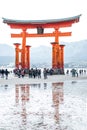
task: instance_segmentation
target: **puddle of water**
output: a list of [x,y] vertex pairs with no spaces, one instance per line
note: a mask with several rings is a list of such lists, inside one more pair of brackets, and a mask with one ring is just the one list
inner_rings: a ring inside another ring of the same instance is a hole
[[29,84],[17,84],[12,86],[8,85],[0,85],[0,130],[49,130],[77,130],[81,129],[82,130],[86,130],[87,128],[87,122],[86,124],[87,118],[86,119],[87,113],[87,82],[79,81],[78,82],[74,81],[70,82],[66,81],[66,82],[47,83]]

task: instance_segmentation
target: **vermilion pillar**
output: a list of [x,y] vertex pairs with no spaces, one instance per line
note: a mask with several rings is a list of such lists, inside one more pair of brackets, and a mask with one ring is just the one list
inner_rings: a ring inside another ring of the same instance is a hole
[[60,49],[60,45],[58,43],[57,45],[57,52],[56,53],[57,59],[56,63],[57,61],[57,68],[60,69],[61,57]]
[[64,46],[66,45],[60,45],[61,58],[61,69],[64,70]]
[[26,68],[28,68],[29,70],[30,66],[30,47],[32,46],[27,45],[26,48],[26,59],[25,57]]
[[55,42],[57,42],[58,44],[59,40],[59,35],[58,30],[60,29],[56,28],[55,29],[55,33],[54,31],[55,35]]
[[57,43],[59,42],[54,42],[50,43],[52,44],[52,68],[54,69],[59,68],[60,64],[60,60],[59,56],[60,56],[59,50],[59,46],[61,46]]
[[15,47],[15,65],[17,69],[19,66],[19,55],[20,49],[19,48],[20,44],[18,43],[14,43]]
[[26,29],[23,29],[22,36],[22,45],[21,54],[21,58],[22,68],[25,68],[25,63],[26,65],[25,61],[26,51]]
[[52,47],[52,68],[56,68],[57,67],[56,60],[56,43],[54,42],[51,43]]

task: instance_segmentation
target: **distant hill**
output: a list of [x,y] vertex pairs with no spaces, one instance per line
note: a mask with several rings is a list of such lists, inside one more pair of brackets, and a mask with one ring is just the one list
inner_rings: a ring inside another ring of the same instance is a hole
[[14,56],[0,56],[0,66],[4,65],[8,65],[10,63],[14,63],[15,61],[15,60]]
[[14,60],[15,48],[6,44],[0,44],[0,67],[2,65],[6,65],[10,63],[14,62]]
[[46,46],[41,46],[37,47],[31,48],[31,54],[30,52],[31,62],[32,64],[37,63],[51,63],[52,52],[52,48],[49,46],[50,47]]
[[15,52],[15,48],[9,45],[5,44],[0,44],[0,56],[14,56]]
[[[64,59],[65,63],[76,62],[87,62],[87,40],[81,40],[83,41],[69,42],[62,42],[60,43],[65,45],[64,52]],[[30,55],[31,63],[32,65],[37,64],[35,65],[40,64],[46,64],[50,65],[52,61],[52,46],[47,46],[41,45],[43,46],[35,47],[31,47],[30,50]],[[0,44],[0,64],[2,63],[4,64],[12,62],[14,62],[15,48],[6,44]]]
[[87,61],[87,40],[81,40],[83,41],[69,42],[71,43],[67,42],[69,43],[64,43],[64,42],[62,43],[66,45],[65,48],[64,52],[65,50],[65,62],[78,62]]

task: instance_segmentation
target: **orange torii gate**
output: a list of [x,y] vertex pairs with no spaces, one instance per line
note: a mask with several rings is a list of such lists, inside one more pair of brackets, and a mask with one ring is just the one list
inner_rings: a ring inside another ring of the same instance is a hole
[[[54,37],[55,39],[55,41],[51,43],[52,47],[52,68],[54,69],[58,68],[56,69],[62,69],[63,71],[64,67],[64,45],[60,45],[59,42],[59,37],[64,36],[71,36],[71,32],[62,32],[58,30],[61,28],[71,27],[72,25],[73,24],[79,22],[80,16],[82,15],[79,15],[75,16],[66,18],[58,19],[42,20],[15,20],[11,19],[3,18],[3,23],[5,23],[9,25],[12,29],[22,29],[22,32],[19,34],[11,34],[11,37],[14,38],[22,38],[22,44],[21,50],[19,47],[21,44],[16,43],[14,44],[15,46],[16,57],[15,60],[15,65],[18,69],[20,63],[21,63],[21,67],[24,68],[30,68],[30,46],[27,46],[26,43],[26,38],[29,37]],[[44,33],[44,29],[50,29],[48,28],[52,28],[55,30],[51,33]],[[28,34],[27,29],[37,29],[37,33],[29,33]],[[21,61],[19,61],[19,52],[21,55]]]

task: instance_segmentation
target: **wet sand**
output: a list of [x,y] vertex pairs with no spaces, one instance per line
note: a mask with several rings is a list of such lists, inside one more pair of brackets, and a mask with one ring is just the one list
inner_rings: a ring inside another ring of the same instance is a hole
[[35,78],[37,79],[30,78],[27,76],[23,78],[20,78],[16,77],[13,74],[9,75],[8,80],[0,78],[0,129],[7,130],[58,130],[86,130],[87,128],[87,111],[86,107],[87,101],[87,75],[82,75],[78,77],[73,77],[70,75],[58,75],[50,76],[49,75],[47,79],[41,78],[42,79]]
[[25,78],[20,77],[22,78],[17,78],[19,77],[12,75],[14,74],[11,74],[9,75],[7,80],[4,78],[0,78],[0,84],[23,84],[38,83],[42,83],[46,82],[44,83],[51,82],[57,82],[72,81],[83,80],[87,80],[87,75],[81,75],[77,77],[73,77],[70,75],[56,75],[48,76],[47,79],[44,79],[43,75],[41,78],[37,78],[37,76],[34,80],[34,78],[30,78],[27,76],[23,77]]

